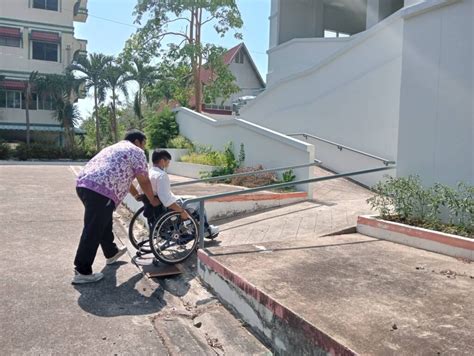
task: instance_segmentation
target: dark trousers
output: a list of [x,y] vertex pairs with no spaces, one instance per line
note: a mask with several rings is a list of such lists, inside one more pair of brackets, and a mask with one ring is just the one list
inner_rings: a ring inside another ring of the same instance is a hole
[[82,274],[92,274],[92,267],[99,245],[100,245],[106,258],[112,257],[119,251],[114,241],[114,236],[112,228],[113,220],[113,212],[115,208],[114,202],[108,198],[91,190],[84,188],[76,188],[77,193],[85,208],[84,221],[84,226],[74,262],[76,271]]

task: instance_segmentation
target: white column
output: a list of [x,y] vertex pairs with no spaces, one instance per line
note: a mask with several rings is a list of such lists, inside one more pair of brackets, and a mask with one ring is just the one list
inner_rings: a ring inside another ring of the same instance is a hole
[[380,0],[368,0],[367,3],[367,12],[366,25],[366,29],[370,28],[379,22],[380,17],[379,19]]
[[322,0],[313,0],[314,2],[314,23],[315,27],[314,32],[314,36],[320,38],[324,37],[324,1]]

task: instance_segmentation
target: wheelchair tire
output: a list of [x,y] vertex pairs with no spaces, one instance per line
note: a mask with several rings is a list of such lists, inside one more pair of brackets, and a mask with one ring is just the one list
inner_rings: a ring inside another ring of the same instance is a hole
[[199,237],[198,230],[199,232],[198,224],[194,218],[189,219],[188,225],[185,228],[179,212],[169,212],[162,216],[152,227],[150,235],[150,248],[155,257],[160,261],[166,264],[175,264],[185,261],[195,251],[198,245]]
[[146,233],[146,231],[148,231],[148,235],[145,242],[144,236],[137,236],[138,233],[137,226],[140,222],[138,220],[140,216],[143,212],[144,211],[144,207],[140,207],[135,213],[132,218],[129,225],[128,234],[129,239],[134,248],[138,250],[143,249],[143,245],[149,240],[149,235],[148,226],[144,223],[143,223],[145,226],[142,228],[146,230],[142,233]]

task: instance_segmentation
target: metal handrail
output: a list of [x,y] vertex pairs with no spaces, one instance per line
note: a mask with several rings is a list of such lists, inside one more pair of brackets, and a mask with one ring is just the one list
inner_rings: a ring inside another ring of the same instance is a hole
[[395,161],[383,158],[363,151],[347,146],[310,134],[306,133],[293,133],[291,134],[287,134],[287,136],[302,136],[306,139],[309,137],[318,140],[335,146],[341,151],[344,149],[378,160],[384,163],[385,167],[396,163]]
[[321,161],[315,159],[313,163],[309,163],[300,165],[288,166],[261,170],[249,172],[245,172],[233,174],[207,178],[191,180],[191,181],[172,183],[171,185],[172,187],[188,185],[192,185],[192,184],[208,182],[224,180],[231,178],[243,176],[247,176],[256,175],[263,173],[275,172],[280,171],[284,171],[292,169],[304,168],[323,164]]
[[321,177],[289,182],[275,184],[263,186],[242,191],[235,191],[198,197],[185,200],[183,207],[186,208],[189,204],[199,202],[199,247],[204,248],[204,203],[208,200],[232,196],[241,195],[273,189],[291,187],[297,185],[313,183],[329,180],[352,176],[377,172],[394,169],[397,166],[388,166],[386,167],[381,167],[363,170],[337,174]]

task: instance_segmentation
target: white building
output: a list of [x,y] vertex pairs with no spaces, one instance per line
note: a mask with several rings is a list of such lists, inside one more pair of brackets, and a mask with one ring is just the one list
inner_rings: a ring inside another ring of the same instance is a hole
[[[74,38],[74,21],[83,22],[87,21],[87,0],[0,0],[0,73],[5,79],[0,85],[0,138],[11,140],[24,140],[26,127],[23,95],[24,81],[32,71],[51,74],[61,74],[76,56],[86,51],[87,41]],[[30,117],[32,137],[32,141],[46,139],[60,141],[62,129],[59,124],[52,116],[52,103],[50,98],[46,96],[41,98],[33,93],[33,102],[30,108]]]
[[[260,74],[245,44],[241,43],[227,51],[223,56],[223,60],[235,78],[235,84],[241,89],[236,93],[232,94],[227,100],[218,99],[213,103],[203,105],[202,111],[208,113],[224,115],[231,115],[233,108],[232,104],[242,97],[249,96],[257,96],[265,89],[265,83]],[[201,70],[201,80],[204,85],[210,81],[212,74],[210,70]]]
[[[338,143],[338,147],[322,140],[307,138],[315,147],[316,157],[322,160],[326,166],[339,172],[381,165],[380,161],[339,147],[344,145],[390,160],[397,161],[397,175],[419,174],[427,184],[437,181],[448,184],[455,184],[461,180],[474,185],[474,59],[473,54],[474,32],[474,0],[272,0],[270,23],[269,71],[267,77],[267,89],[255,100],[242,109],[241,118],[284,134],[305,133]],[[372,184],[381,177],[360,177],[361,183]]]

